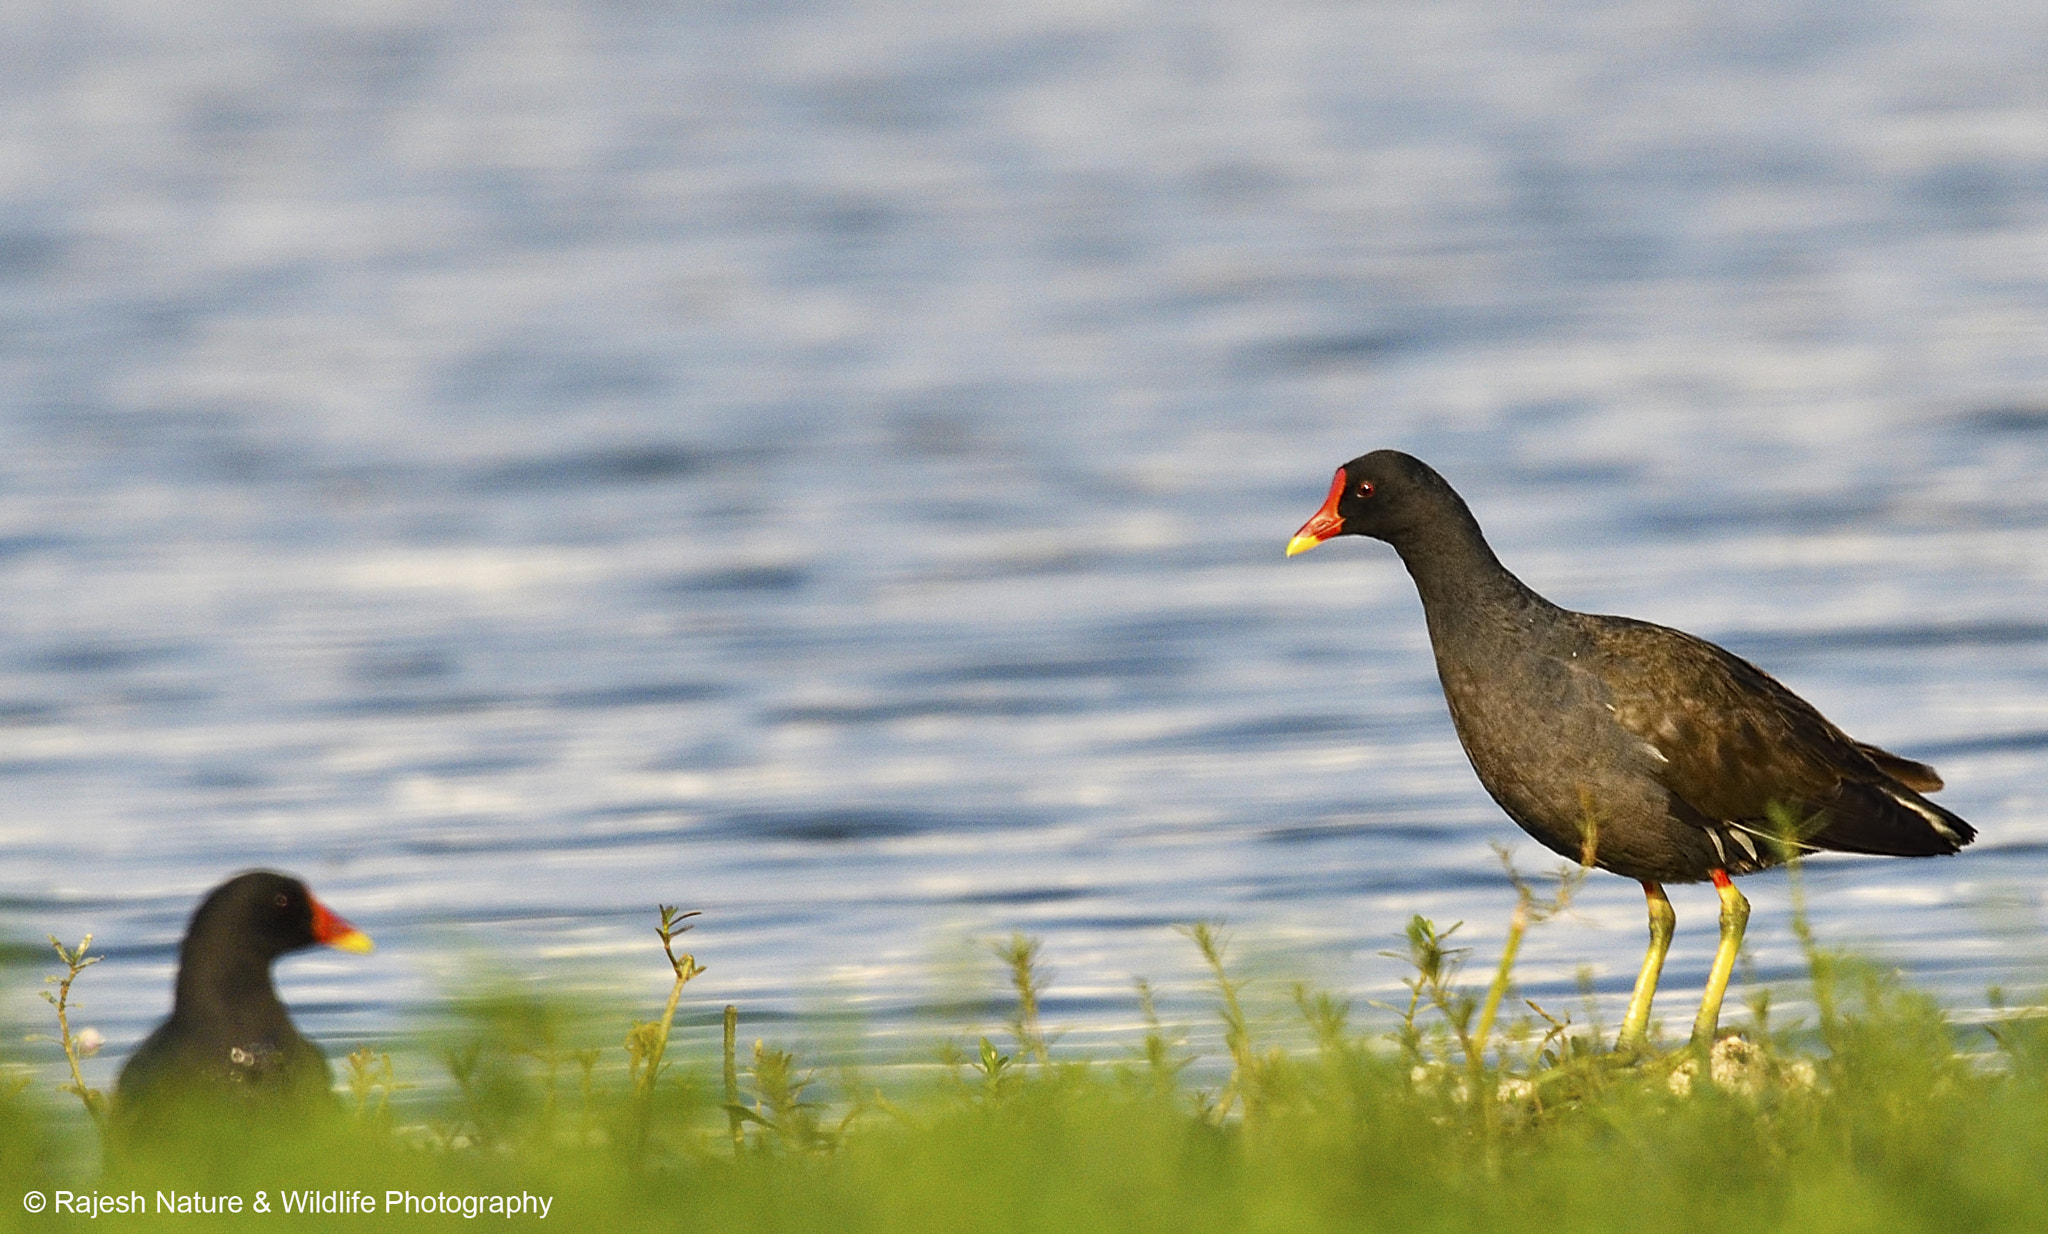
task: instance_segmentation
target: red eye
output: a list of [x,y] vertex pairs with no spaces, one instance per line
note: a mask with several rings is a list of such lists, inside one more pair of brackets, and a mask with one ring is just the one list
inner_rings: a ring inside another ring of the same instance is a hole
[[1360,498],[1369,498],[1375,492],[1373,484],[1369,481],[1361,481],[1356,490],[1356,496]]

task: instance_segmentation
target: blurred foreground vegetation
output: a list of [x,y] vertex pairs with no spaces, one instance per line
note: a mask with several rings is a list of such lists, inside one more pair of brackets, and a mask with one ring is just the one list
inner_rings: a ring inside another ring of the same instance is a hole
[[[1463,986],[1451,934],[1418,917],[1408,926],[1409,994],[1393,1033],[1360,1030],[1343,1001],[1296,988],[1292,1047],[1271,1046],[1244,1009],[1221,936],[1203,925],[1187,932],[1210,966],[1229,1067],[1214,1084],[1192,1082],[1184,1039],[1159,1025],[1141,986],[1150,1029],[1118,1056],[1077,1061],[1051,1049],[1036,1009],[1043,979],[1036,943],[1020,937],[997,946],[1015,994],[1007,1032],[960,1042],[911,1079],[814,1072],[789,1052],[737,1039],[728,1009],[724,1052],[668,1052],[676,1009],[699,966],[675,947],[688,916],[664,909],[659,930],[676,977],[660,1019],[627,1026],[514,994],[472,998],[434,1063],[448,1079],[410,1091],[389,1057],[365,1050],[335,1062],[346,1087],[332,1123],[288,1136],[200,1135],[149,1163],[99,1160],[92,1097],[74,1088],[51,1091],[24,1066],[0,1074],[0,1229],[84,1228],[91,1218],[25,1211],[27,1192],[137,1193],[149,1214],[100,1216],[91,1224],[334,1229],[396,1221],[450,1224],[466,1218],[387,1213],[388,1194],[547,1197],[549,1213],[509,1219],[575,1229],[920,1231],[1259,1230],[2048,1230],[2048,1011],[2008,1008],[1993,1025],[1962,1028],[1882,969],[1808,945],[1815,1021],[1774,1027],[1767,997],[1753,999],[1748,1024],[1725,1032],[1708,1066],[1687,1046],[1623,1058],[1593,1029],[1537,1007],[1501,1018],[1510,962],[1477,992]],[[157,1192],[264,1199],[271,1211],[234,1218],[158,1215]],[[353,1193],[358,1211],[288,1216],[280,1192]],[[1524,887],[1516,930],[1543,914]]]

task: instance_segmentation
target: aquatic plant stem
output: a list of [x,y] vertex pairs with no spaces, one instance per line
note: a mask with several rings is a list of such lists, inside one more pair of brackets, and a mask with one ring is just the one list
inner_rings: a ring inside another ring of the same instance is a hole
[[729,1122],[729,1132],[736,1156],[744,1150],[744,1117],[739,1102],[736,1057],[736,1036],[738,1013],[735,1005],[727,1004],[723,1013],[723,1074],[724,1102]]
[[995,944],[992,950],[1006,967],[1018,997],[1017,1009],[1010,1026],[1018,1047],[1020,1060],[1034,1057],[1041,1066],[1049,1065],[1049,1049],[1039,1018],[1039,997],[1048,976],[1039,960],[1041,941],[1014,933],[1008,942]]
[[1474,1038],[1478,1053],[1467,1060],[1476,1072],[1480,1069],[1485,1048],[1490,1038],[1500,1005],[1511,982],[1512,972],[1531,917],[1531,896],[1525,886],[1512,914],[1499,965],[1483,1004]]
[[87,933],[76,949],[67,949],[53,933],[47,937],[68,970],[64,977],[46,977],[44,982],[58,985],[57,995],[43,991],[41,996],[55,1008],[60,1032],[58,1042],[67,1060],[72,1081],[61,1089],[78,1096],[96,1125],[103,1128],[105,1120],[105,1097],[85,1084],[80,1066],[81,1044],[69,1026],[69,996],[73,983],[84,969],[100,962],[103,957],[87,955],[93,936]]
[[1225,1045],[1233,1061],[1232,1073],[1212,1112],[1213,1119],[1220,1125],[1227,1117],[1233,1105],[1242,1101],[1246,1126],[1254,1125],[1259,1114],[1258,1061],[1247,1021],[1238,993],[1243,983],[1228,976],[1223,960],[1225,941],[1215,926],[1207,922],[1196,922],[1183,930],[1196,945],[1214,978],[1215,986],[1222,1000],[1221,1015],[1225,1029]]
[[680,913],[672,906],[659,906],[662,922],[657,931],[675,976],[675,982],[654,1035],[645,1070],[641,1077],[644,1092],[651,1094],[656,1082],[675,1013],[683,990],[689,981],[707,970],[696,963],[692,954],[686,953],[678,957],[672,947],[673,939],[691,928],[688,919],[701,914],[697,912]]

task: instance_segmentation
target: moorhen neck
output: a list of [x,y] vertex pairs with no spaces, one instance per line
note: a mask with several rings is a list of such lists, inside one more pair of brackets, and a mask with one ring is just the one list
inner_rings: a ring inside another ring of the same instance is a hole
[[330,1101],[331,1077],[324,1054],[297,1031],[273,987],[270,967],[278,957],[319,943],[358,953],[373,950],[371,939],[322,905],[298,879],[267,870],[239,874],[210,892],[194,913],[182,943],[173,1012],[134,1052],[119,1075],[114,1106],[117,1125],[129,1128],[170,1117],[192,1104],[211,1114],[269,1117],[298,1115]]
[[1713,880],[1722,902],[1721,939],[1694,1030],[1695,1043],[1711,1043],[1748,914],[1748,903],[1729,879],[1776,865],[1798,850],[1924,857],[1955,853],[1976,836],[1970,824],[1921,795],[1943,787],[1933,768],[1850,738],[1807,703],[1760,669],[1712,643],[1654,623],[1561,609],[1525,586],[1497,560],[1465,502],[1436,471],[1404,452],[1378,451],[1350,461],[1337,471],[1324,504],[1287,545],[1289,557],[1340,535],[1364,535],[1390,543],[1416,582],[1453,725],[1481,784],[1513,820],[1552,851],[1641,881],[1649,905],[1651,943],[1621,1028],[1620,1045],[1639,1049],[1676,920],[1661,883]]

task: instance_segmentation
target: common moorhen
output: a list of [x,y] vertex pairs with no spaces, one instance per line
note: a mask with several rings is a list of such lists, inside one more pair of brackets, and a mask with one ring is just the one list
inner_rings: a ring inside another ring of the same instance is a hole
[[190,1116],[259,1119],[295,1118],[331,1102],[331,1077],[325,1055],[297,1031],[274,989],[270,967],[279,956],[318,944],[366,954],[374,948],[369,937],[324,907],[297,878],[259,869],[238,874],[209,893],[193,915],[182,943],[173,1012],[134,1052],[119,1075],[114,1105],[116,1127],[132,1132]]
[[1729,878],[1769,868],[1799,850],[1904,856],[1952,855],[1976,836],[1970,824],[1921,795],[1943,787],[1933,768],[1852,739],[1764,671],[1716,645],[1677,630],[1642,621],[1563,610],[1532,591],[1499,563],[1464,501],[1436,471],[1404,452],[1378,450],[1339,467],[1324,503],[1286,547],[1289,557],[1342,534],[1381,538],[1397,551],[1419,590],[1444,693],[1461,743],[1482,785],[1513,820],[1552,851],[1640,881],[1648,900],[1650,944],[1621,1028],[1620,1045],[1639,1049],[1676,918],[1660,883],[1714,880],[1722,904],[1720,941],[1693,1031],[1694,1043],[1711,1043],[1750,909]]

